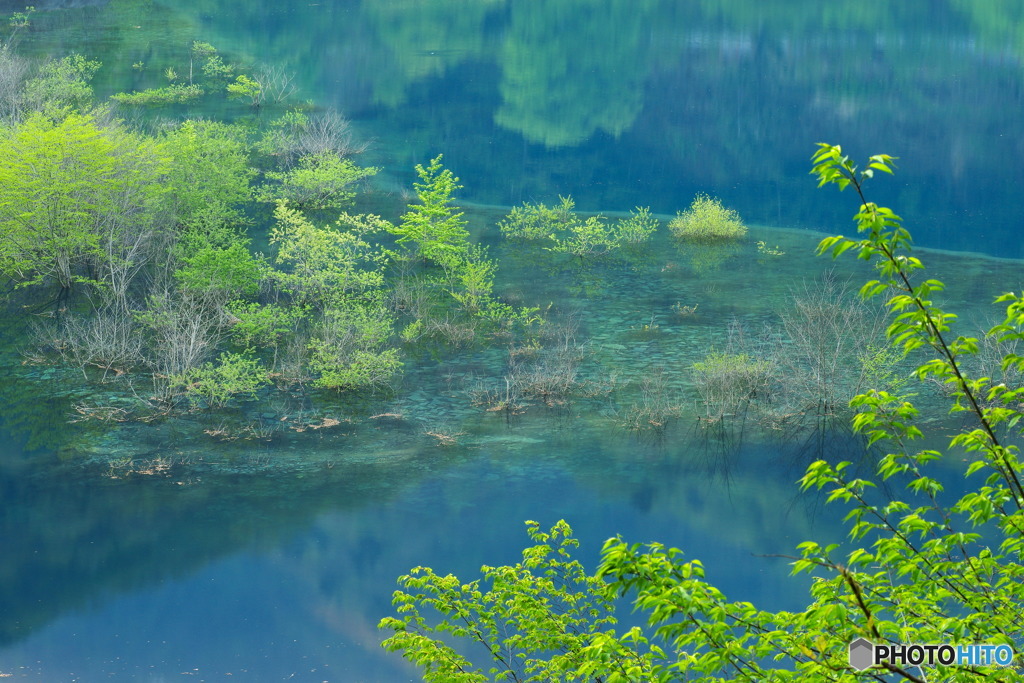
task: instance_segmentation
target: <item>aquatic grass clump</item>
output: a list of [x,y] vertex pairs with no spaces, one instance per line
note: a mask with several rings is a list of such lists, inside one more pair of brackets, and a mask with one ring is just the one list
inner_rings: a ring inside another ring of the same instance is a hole
[[711,197],[703,192],[696,196],[688,209],[680,212],[669,223],[668,228],[674,236],[689,239],[713,241],[718,240],[737,239],[743,237],[748,230],[735,210],[725,208],[719,199]]

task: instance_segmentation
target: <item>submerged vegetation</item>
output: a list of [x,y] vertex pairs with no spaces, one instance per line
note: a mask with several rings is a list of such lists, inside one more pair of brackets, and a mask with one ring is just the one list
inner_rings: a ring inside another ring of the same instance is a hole
[[[78,366],[86,379],[119,383],[143,404],[142,414],[196,406],[216,411],[235,399],[251,399],[265,386],[309,385],[343,391],[387,387],[402,365],[402,345],[456,325],[482,339],[497,330],[510,336],[539,322],[536,309],[507,306],[491,295],[497,265],[471,240],[461,213],[451,206],[458,181],[438,158],[418,170],[417,199],[396,224],[373,214],[343,214],[327,226],[304,211],[351,207],[361,183],[379,169],[358,166],[352,158],[360,151],[340,116],[291,110],[264,128],[186,119],[154,133],[135,129],[92,101],[89,81],[99,65],[74,56],[51,64],[23,84],[18,108],[0,142],[0,151],[9,161],[0,172],[0,271],[19,289],[56,293],[56,314],[38,326],[36,361],[52,358]],[[187,70],[166,69],[170,90],[225,80],[236,73],[209,44],[195,42]],[[256,201],[274,205],[268,254],[253,251],[245,230]],[[406,310],[394,293],[418,289],[416,310]],[[127,104],[140,97],[160,103],[152,90],[116,98]],[[140,396],[137,381],[146,379],[153,389]],[[398,318],[407,318],[401,338],[394,329]]]
[[527,203],[513,209],[498,225],[500,232],[508,239],[549,244],[545,249],[583,258],[606,255],[626,246],[642,244],[650,240],[660,222],[650,214],[649,208],[638,208],[628,217],[611,224],[602,216],[580,217],[575,211],[575,204],[571,197],[560,197],[560,204],[556,207]]
[[719,199],[711,197],[706,194],[698,194],[687,209],[678,213],[668,224],[669,230],[677,237],[698,240],[718,240],[735,239],[746,235],[747,229],[736,211],[724,207]]
[[[526,522],[531,545],[516,565],[482,568],[482,578],[467,582],[420,566],[401,578],[393,599],[397,614],[379,622],[388,635],[382,645],[415,663],[427,681],[543,680],[614,681],[709,681],[878,680],[882,677],[912,681],[1016,680],[1023,665],[1014,651],[1024,641],[1021,620],[1024,531],[1024,473],[1014,441],[1020,434],[1022,388],[968,374],[964,360],[978,354],[979,339],[952,333],[953,316],[931,301],[945,287],[939,280],[911,278],[925,266],[910,253],[910,235],[893,212],[866,199],[863,185],[876,171],[892,173],[892,157],[873,155],[867,169],[859,170],[837,146],[822,144],[814,156],[814,172],[821,185],[853,186],[859,198],[858,239],[831,237],[820,242],[819,251],[837,257],[849,249],[873,263],[879,275],[859,290],[865,300],[882,295],[891,318],[885,333],[898,354],[921,352],[914,374],[919,381],[933,378],[951,389],[945,406],[970,418],[948,442],[946,453],[912,444],[924,436],[917,408],[904,397],[876,387],[879,349],[864,355],[854,348],[838,346],[829,329],[803,343],[812,361],[818,351],[852,374],[872,374],[852,401],[854,430],[891,450],[878,461],[876,476],[855,476],[850,462],[815,461],[800,481],[801,489],[825,489],[829,500],[848,506],[849,543],[802,542],[793,561],[794,573],[814,576],[806,609],[776,612],[730,599],[710,582],[699,559],[686,560],[682,551],[656,543],[631,545],[618,536],[605,542],[599,568],[591,575],[573,555],[578,543],[563,520],[544,533],[536,522]],[[714,353],[696,366],[710,403],[756,396],[768,383],[771,367],[740,353]],[[887,657],[874,647],[925,643],[1000,647],[1003,654],[983,659]],[[1006,304],[1005,318],[985,335],[1010,344],[1024,338],[1024,298],[1008,292],[995,300]],[[938,460],[964,454],[963,478],[982,472],[987,477],[953,499],[943,495],[947,486]],[[646,624],[617,632],[616,601],[627,596],[646,618]],[[812,297],[798,324],[809,331],[835,312]],[[1024,358],[1008,349],[999,363],[1003,369],[1024,367]],[[852,654],[859,638],[875,652],[867,661]],[[902,498],[877,496],[877,487],[905,488]],[[452,638],[481,649],[452,646]],[[832,382],[836,376],[822,371],[821,381]]]
[[[515,477],[548,492],[532,465],[570,441],[595,474],[584,495],[612,487],[647,521],[661,515],[648,489],[653,475],[673,480],[696,459],[688,446],[750,429],[762,445],[820,436],[843,424],[859,463],[815,457],[800,483],[848,506],[851,537],[846,546],[801,543],[793,566],[814,575],[806,608],[780,612],[728,598],[679,550],[610,539],[595,572],[581,565],[570,525],[526,523],[531,545],[516,564],[483,568],[480,580],[466,582],[420,566],[401,578],[384,646],[418,665],[427,680],[874,680],[887,676],[933,681],[1018,676],[1021,668],[900,666],[855,672],[846,659],[846,646],[856,636],[882,642],[1020,644],[1022,491],[1018,458],[1023,306],[1018,295],[1004,294],[1005,317],[982,338],[952,335],[953,316],[932,302],[943,283],[922,278],[899,219],[863,196],[865,178],[892,170],[892,159],[880,154],[861,172],[836,147],[822,146],[815,158],[818,179],[860,192],[859,239],[830,238],[821,250],[854,251],[878,264],[879,276],[860,291],[887,301],[872,307],[835,273],[817,277],[805,267],[780,285],[776,265],[797,266],[799,240],[745,225],[738,214],[704,193],[672,220],[640,207],[621,218],[578,212],[572,197],[499,209],[461,204],[458,146],[408,156],[407,176],[364,163],[367,144],[339,113],[296,100],[291,73],[220,52],[209,43],[180,41],[175,54],[131,54],[133,81],[114,87],[98,62],[74,54],[38,65],[0,44],[0,266],[12,328],[27,330],[6,391],[18,401],[48,391],[29,412],[52,433],[65,421],[85,423],[80,441],[60,441],[43,456],[99,477],[139,508],[164,511],[158,500],[135,497],[142,477],[185,488],[231,457],[232,488],[279,491],[281,506],[240,515],[229,502],[211,521],[263,528],[274,515],[293,525],[298,489],[274,476],[236,481],[238,471],[285,470],[289,456],[324,480],[369,489],[360,469],[377,471],[389,493],[436,466],[464,465],[494,439],[506,469],[484,473],[512,490]],[[569,70],[597,74],[566,89],[506,73],[496,122],[548,146],[571,144],[594,129],[618,135],[641,110],[637,87],[608,105],[606,74],[632,63],[630,35],[648,36],[656,4],[615,2],[610,14],[623,28],[594,71],[582,60]],[[367,3],[366,12],[385,26],[400,12],[416,16],[439,47],[389,63],[373,97],[401,99],[410,80],[458,65],[459,55],[485,47],[458,43],[462,23],[490,23],[489,8]],[[584,30],[555,41],[511,3],[505,61],[525,67],[578,53]],[[154,536],[151,524],[98,527],[47,519],[64,534],[54,555],[65,568],[74,535]],[[634,599],[641,625],[624,631],[615,621],[623,599]],[[539,82],[567,99],[544,112],[534,90]],[[671,505],[700,516],[702,504],[673,495]],[[711,178],[730,163],[699,153]],[[786,458],[773,453],[764,464],[783,480]],[[194,435],[206,462],[177,450]],[[202,119],[198,108],[213,104],[230,122]],[[958,467],[987,480],[965,484],[947,473]],[[555,195],[515,187],[510,201]],[[956,434],[945,454],[932,449],[952,429]],[[725,445],[708,466],[730,467]],[[579,438],[596,423],[601,439]],[[927,448],[913,447],[929,426]],[[306,553],[324,566],[325,550]],[[28,27],[28,11],[10,26]],[[166,525],[192,529],[172,515]],[[587,26],[606,21],[590,11]],[[945,419],[950,406],[964,422]]]
[[[146,419],[183,410],[211,413],[307,387],[356,394],[388,393],[408,361],[423,353],[458,354],[508,347],[506,368],[465,381],[465,401],[495,413],[516,414],[530,407],[590,406],[631,431],[660,431],[686,413],[729,422],[755,415],[766,424],[801,423],[804,416],[838,415],[866,378],[892,374],[897,360],[871,346],[859,376],[850,378],[834,359],[850,352],[850,329],[875,339],[880,319],[832,288],[796,295],[775,324],[756,334],[730,322],[725,346],[707,349],[676,375],[657,365],[642,377],[618,380],[575,324],[563,335],[550,303],[503,300],[495,291],[500,268],[454,199],[462,184],[439,156],[417,167],[411,203],[389,217],[351,211],[366,198],[380,169],[357,163],[365,147],[340,115],[277,101],[279,114],[233,124],[191,119],[139,127],[92,101],[91,80],[99,64],[74,55],[24,77],[0,151],[10,162],[0,172],[0,270],[17,289],[52,296],[54,314],[37,323],[32,363],[65,363],[135,406],[116,413]],[[526,203],[513,209],[493,227],[523,255],[556,271],[570,268],[584,297],[599,296],[607,263],[643,265],[662,222],[643,206],[617,219],[578,214],[572,197],[560,197],[557,206]],[[680,249],[699,278],[740,253],[745,225],[716,199],[700,194],[689,209],[668,223]],[[186,61],[163,67],[168,86],[226,92],[241,75],[211,44],[195,41]],[[666,334],[657,312],[621,330],[636,344],[656,343]],[[665,308],[676,327],[697,320],[698,300]],[[262,249],[254,249],[252,224],[267,225]],[[114,98],[128,103],[142,91]],[[671,260],[661,271],[672,276]]]

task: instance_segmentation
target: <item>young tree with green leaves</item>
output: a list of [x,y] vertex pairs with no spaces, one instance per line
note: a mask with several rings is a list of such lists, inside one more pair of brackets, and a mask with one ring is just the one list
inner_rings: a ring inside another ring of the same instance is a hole
[[364,238],[368,233],[387,230],[390,224],[375,216],[354,216],[343,214],[334,226],[317,226],[297,210],[281,202],[274,213],[277,223],[271,234],[271,241],[278,249],[276,262],[281,268],[271,276],[282,295],[303,311],[305,319],[295,322],[308,333],[308,367],[316,386],[343,390],[384,385],[402,366],[397,349],[388,346],[394,334],[393,319],[385,305],[383,264],[386,257],[381,249]]
[[356,188],[380,170],[374,167],[361,167],[330,150],[300,157],[296,166],[280,172],[268,171],[263,175],[270,181],[257,190],[256,197],[258,201],[271,202],[286,200],[292,205],[302,209],[321,209],[347,207],[351,205],[357,194]]
[[469,245],[469,234],[461,212],[454,210],[452,194],[461,187],[459,180],[449,169],[442,168],[442,155],[437,155],[427,167],[417,164],[416,169],[421,181],[413,183],[420,203],[408,205],[409,211],[402,216],[401,223],[393,228],[400,244],[412,244],[417,256],[446,268],[457,266],[464,258]]
[[239,127],[218,122],[187,120],[163,136],[164,149],[172,161],[167,178],[169,208],[177,223],[186,231],[196,231],[207,236],[225,227],[233,227],[240,224],[242,217],[238,207],[251,197],[250,182],[256,172],[250,167],[245,135]]
[[166,190],[160,180],[167,171],[167,160],[157,142],[114,125],[100,125],[90,114],[70,114],[58,122],[36,113],[0,139],[0,232],[0,273],[17,281],[20,286],[54,283],[65,291],[80,283],[124,294],[131,281],[152,255],[149,247],[155,230],[159,229],[159,209]]
[[[414,662],[434,681],[744,681],[949,681],[1020,680],[1024,670],[1020,652],[1024,644],[1024,492],[1018,446],[1024,388],[967,374],[963,360],[978,352],[978,339],[953,332],[956,316],[935,305],[933,295],[944,290],[940,280],[919,278],[924,263],[911,251],[910,235],[894,212],[868,201],[863,186],[877,172],[892,173],[893,157],[875,154],[862,171],[836,146],[821,144],[812,161],[819,184],[855,189],[861,206],[855,217],[860,238],[830,237],[822,241],[818,251],[836,256],[851,250],[874,265],[879,275],[860,290],[864,298],[883,296],[892,318],[887,334],[894,345],[932,356],[916,368],[918,379],[936,379],[949,387],[952,411],[969,420],[949,441],[947,453],[914,445],[925,433],[915,422],[920,410],[903,397],[875,389],[853,398],[854,428],[871,444],[888,445],[874,479],[852,476],[850,462],[810,464],[800,484],[804,490],[824,490],[829,502],[847,505],[850,536],[847,544],[800,543],[793,572],[813,574],[809,603],[804,610],[772,612],[731,600],[706,579],[702,564],[658,543],[630,544],[618,537],[606,541],[597,573],[576,579],[608,606],[615,598],[628,597],[647,618],[647,627],[617,634],[605,609],[590,610],[581,624],[566,621],[564,608],[580,598],[576,585],[553,580],[561,569],[546,564],[534,575],[517,568],[483,568],[490,590],[421,568],[402,578],[394,599],[399,614],[380,623],[393,634],[383,644]],[[848,646],[859,637],[876,644],[1006,644],[1018,653],[1008,668],[990,662],[961,665],[890,662],[867,668],[850,666]],[[1006,304],[1004,321],[987,332],[1001,343],[1024,340],[1024,294],[1005,293],[995,301]],[[964,478],[973,485],[963,495],[949,495],[933,464],[954,454],[965,461]],[[489,664],[477,667],[437,636],[463,638],[484,645]],[[1024,369],[1024,356],[1011,352],[1003,355],[1002,368]],[[543,543],[523,555],[546,557],[556,544]],[[892,492],[904,488],[903,496],[878,494],[880,484]],[[422,615],[419,607],[435,608],[441,617]]]
[[99,62],[85,59],[82,55],[73,54],[62,58],[47,62],[40,66],[36,75],[26,80],[23,86],[20,105],[24,113],[42,112],[51,118],[58,119],[72,111],[86,112],[93,104],[93,90],[90,83],[96,72],[102,66]]

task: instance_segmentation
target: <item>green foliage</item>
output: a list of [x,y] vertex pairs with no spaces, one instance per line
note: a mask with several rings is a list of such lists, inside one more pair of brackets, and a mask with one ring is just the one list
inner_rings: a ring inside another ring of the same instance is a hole
[[[879,276],[860,289],[864,298],[883,296],[892,317],[886,332],[897,353],[931,351],[915,373],[919,379],[934,379],[948,386],[953,410],[964,418],[947,447],[963,463],[965,480],[981,472],[985,477],[959,496],[948,494],[935,464],[944,454],[912,443],[926,436],[916,420],[920,411],[904,397],[873,389],[854,398],[854,428],[872,444],[885,444],[892,449],[878,460],[876,478],[856,477],[849,462],[813,462],[799,483],[804,490],[823,490],[829,502],[848,507],[849,543],[824,545],[811,541],[799,544],[793,572],[813,574],[809,603],[804,610],[772,612],[729,599],[706,579],[701,563],[660,544],[628,544],[619,537],[606,541],[596,575],[577,574],[586,596],[629,597],[648,623],[622,636],[594,625],[612,623],[611,602],[599,605],[566,629],[561,618],[578,602],[555,568],[528,574],[529,564],[483,570],[496,587],[490,591],[420,568],[399,580],[404,589],[394,593],[399,617],[383,619],[381,627],[393,632],[384,647],[401,652],[424,670],[426,680],[469,681],[499,680],[700,681],[908,680],[915,681],[1019,680],[1024,666],[1018,657],[1010,667],[888,664],[858,672],[848,665],[848,643],[861,636],[875,643],[1006,644],[1018,649],[1024,638],[1021,610],[1024,603],[1024,493],[1018,447],[1024,389],[968,374],[962,361],[978,352],[978,339],[952,332],[956,317],[932,302],[944,283],[921,277],[922,261],[910,253],[910,235],[894,212],[866,200],[863,183],[877,171],[892,173],[892,157],[875,154],[861,171],[837,147],[822,144],[812,160],[819,183],[855,188],[861,204],[856,219],[861,238],[828,237],[818,247],[836,256],[850,250],[874,264]],[[995,300],[1006,305],[1004,320],[988,332],[996,340],[1009,343],[1024,339],[1024,295],[1006,292]],[[494,665],[484,673],[445,641],[451,637],[485,645],[484,654]],[[719,367],[746,375],[751,359],[718,353],[700,364],[705,372]],[[885,369],[889,362],[876,351],[845,358],[845,363]],[[1024,369],[1024,357],[1010,350],[1003,355],[1002,368]],[[440,618],[429,620],[420,614],[420,606],[437,609]],[[527,549],[547,558],[550,546]],[[942,422],[937,428],[943,436],[950,425]],[[884,484],[887,496],[872,493]]]
[[437,155],[427,167],[417,164],[416,169],[421,181],[413,183],[420,203],[410,205],[400,224],[394,227],[393,231],[398,237],[399,244],[413,245],[416,255],[445,268],[456,266],[464,259],[469,243],[469,234],[461,212],[454,210],[452,194],[462,186],[458,184],[459,179],[448,169],[444,169],[441,162],[443,156]]
[[272,202],[286,199],[291,205],[305,209],[322,209],[349,206],[356,196],[355,187],[362,181],[376,174],[380,169],[359,167],[348,159],[339,158],[337,154],[327,151],[299,158],[297,167],[281,172],[267,172],[264,177],[277,183],[264,185],[256,191],[257,201]]
[[251,297],[258,292],[266,270],[263,262],[252,255],[243,243],[236,242],[224,248],[205,246],[193,254],[183,258],[183,266],[174,273],[183,287],[202,293],[221,295],[217,298],[234,296]]
[[167,134],[164,139],[164,148],[173,160],[167,179],[171,211],[180,225],[187,229],[210,233],[222,227],[239,223],[242,219],[238,207],[250,197],[250,181],[255,172],[250,168],[243,133],[236,127],[217,122],[188,120]]
[[8,20],[11,27],[16,29],[27,28],[30,23],[30,15],[35,12],[35,6],[26,6],[23,12],[14,12]]
[[594,216],[572,222],[563,236],[551,235],[553,246],[546,248],[551,251],[579,257],[596,256],[604,255],[618,246],[615,233],[602,216]]
[[194,41],[192,48],[192,55],[203,58],[203,63],[201,69],[205,78],[212,81],[230,79],[234,73],[234,66],[225,63],[214,47],[208,43]]
[[248,99],[251,106],[258,107],[262,105],[263,99],[263,90],[262,86],[258,81],[243,74],[239,74],[236,78],[235,82],[228,84],[226,88],[229,97],[244,99]]
[[381,266],[385,258],[381,250],[363,239],[365,232],[376,229],[384,229],[391,226],[376,216],[354,217],[343,214],[335,226],[317,227],[299,211],[281,202],[274,213],[277,222],[270,235],[271,243],[278,247],[277,263],[286,268],[275,276],[282,288],[299,302],[321,310],[325,310],[347,300],[381,288],[384,282]]
[[629,218],[621,220],[615,226],[616,241],[625,244],[638,244],[646,242],[654,235],[660,222],[650,214],[649,207],[636,207]]
[[316,386],[344,390],[385,385],[401,367],[397,349],[386,347],[393,335],[394,320],[384,305],[382,264],[386,258],[380,248],[363,239],[367,233],[387,230],[392,226],[375,216],[350,216],[344,213],[334,227],[317,227],[298,211],[281,202],[274,213],[277,223],[271,234],[271,240],[278,248],[277,263],[287,269],[275,272],[274,277],[282,291],[307,312],[306,323],[313,330],[308,346],[310,353],[308,364]]
[[412,343],[418,340],[424,333],[425,326],[422,320],[416,319],[401,330],[400,336],[403,341],[407,343]]
[[[213,45],[195,40],[189,48],[189,63],[178,68],[173,65],[166,66],[162,72],[169,84],[163,87],[145,89],[140,91],[113,94],[110,98],[119,104],[137,106],[161,106],[190,103],[202,97],[208,92],[224,91],[224,81],[229,80],[234,74],[236,66],[225,63]],[[250,82],[246,76],[239,76],[244,82]],[[132,66],[139,69],[143,66],[141,62]],[[197,60],[202,79],[197,73]]]
[[242,348],[262,348],[278,346],[283,338],[293,332],[296,325],[308,315],[308,311],[300,306],[286,306],[278,304],[263,304],[249,301],[237,300],[229,303],[227,307],[228,314],[232,320],[230,331],[233,341]]
[[543,204],[533,205],[525,202],[522,207],[514,207],[506,218],[499,222],[498,227],[504,237],[509,239],[536,240],[548,239],[554,234],[566,231],[577,219],[574,210],[575,204],[571,197],[561,197],[559,206],[550,208]]
[[141,106],[161,106],[171,104],[180,104],[192,102],[203,96],[205,92],[201,86],[196,84],[172,84],[164,87],[148,89],[129,93],[116,93],[110,98],[119,104]]
[[0,226],[0,272],[19,281],[22,286],[52,281],[66,289],[77,283],[115,286],[114,275],[132,275],[146,257],[145,247],[158,204],[165,191],[159,181],[166,168],[166,160],[155,142],[116,127],[101,127],[90,115],[70,114],[57,124],[40,113],[27,119],[0,140]]
[[232,398],[241,395],[254,397],[258,389],[268,382],[267,372],[256,359],[247,353],[222,353],[216,363],[209,363],[185,373],[171,378],[171,386],[180,387],[191,398],[201,398],[210,407],[221,408]]
[[784,251],[780,249],[778,245],[773,247],[768,245],[766,241],[758,241],[756,244],[759,255],[770,257],[776,257],[785,255]]
[[911,398],[916,394],[908,393],[908,386],[913,379],[910,375],[900,370],[906,358],[906,354],[901,350],[891,346],[868,343],[864,348],[858,359],[861,367],[862,380],[860,384],[864,387],[880,387],[897,399],[901,401]]
[[[596,640],[615,640],[613,633],[602,630],[615,624],[613,601],[601,579],[589,575],[572,554],[578,545],[568,524],[561,520],[545,533],[535,521],[527,523],[527,533],[535,545],[524,549],[522,561],[513,566],[481,567],[482,578],[466,583],[452,575],[438,575],[431,568],[418,567],[398,580],[403,589],[395,592],[393,600],[398,616],[382,619],[379,627],[392,633],[382,645],[390,651],[398,652],[423,670],[425,680],[438,682],[614,680],[644,680],[650,669],[650,655],[639,655],[629,647],[607,652],[606,661],[588,660],[584,649]],[[445,642],[447,636],[466,639],[483,650],[495,665],[482,670]],[[643,642],[635,629],[622,637],[629,643]],[[427,619],[419,609],[428,607],[434,615]]]
[[397,349],[385,347],[393,333],[393,319],[382,305],[351,302],[325,311],[321,324],[310,344],[310,368],[317,376],[313,384],[325,388],[346,390],[385,385],[402,366]]
[[29,112],[40,111],[51,117],[59,117],[61,112],[87,110],[92,104],[93,92],[90,82],[101,65],[96,61],[87,60],[81,55],[73,54],[63,58],[48,62],[41,67],[37,75],[25,82],[22,93],[23,105]]
[[294,141],[309,124],[309,116],[302,111],[290,110],[279,117],[269,122],[268,126],[263,130],[261,136],[254,146],[257,151],[264,155],[284,157],[287,161],[291,155],[290,151]]
[[582,219],[574,211],[575,204],[571,197],[560,197],[560,206],[550,208],[543,204],[534,205],[527,203],[520,207],[514,207],[507,217],[497,225],[505,238],[532,241],[546,240],[551,244],[547,250],[580,257],[599,256],[614,250],[625,244],[638,244],[648,241],[656,230],[659,221],[650,215],[649,209],[638,207],[629,218],[620,220],[610,226],[601,215]]
[[746,235],[747,229],[736,211],[723,207],[719,199],[710,197],[706,194],[698,194],[688,209],[679,213],[669,223],[669,229],[674,236],[689,239],[710,241],[739,238]]
[[497,269],[497,263],[487,257],[487,253],[484,248],[474,245],[467,250],[467,256],[455,272],[454,282],[455,286],[451,288],[451,294],[471,315],[475,315],[483,311],[491,301],[494,275]]

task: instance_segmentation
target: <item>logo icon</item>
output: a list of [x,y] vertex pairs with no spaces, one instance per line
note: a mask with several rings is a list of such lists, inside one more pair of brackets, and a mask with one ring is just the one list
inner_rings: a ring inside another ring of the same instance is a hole
[[858,638],[849,643],[849,663],[852,668],[858,671],[862,671],[870,667],[874,664],[874,646],[871,642],[864,638]]

